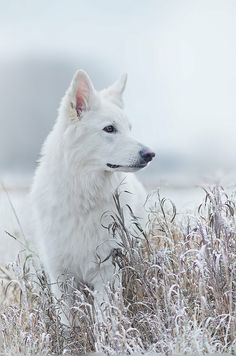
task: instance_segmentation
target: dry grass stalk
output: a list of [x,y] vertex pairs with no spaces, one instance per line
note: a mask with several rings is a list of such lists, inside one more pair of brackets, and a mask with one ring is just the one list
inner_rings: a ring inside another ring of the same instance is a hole
[[72,327],[67,329],[61,325],[59,307],[62,302],[66,308],[64,300],[55,301],[45,274],[41,271],[32,273],[31,258],[19,257],[18,261],[5,269],[1,269],[4,293],[4,301],[1,305],[0,326],[0,355],[29,355],[76,354],[94,351],[110,354],[122,353],[129,354],[151,351],[157,354],[175,355],[179,354],[202,355],[206,353],[236,353],[236,246],[235,201],[229,198],[220,186],[205,189],[206,197],[195,215],[188,214],[180,218],[173,204],[156,193],[153,206],[149,210],[149,221],[146,232],[142,231],[138,220],[130,210],[133,221],[132,225],[128,230],[124,220],[123,210],[130,207],[121,207],[118,191],[114,197],[116,211],[112,216],[112,222],[108,227],[112,235],[121,239],[120,249],[114,250],[112,256],[114,265],[122,271],[122,279],[119,272],[115,277],[116,282],[107,287],[108,300],[102,308],[103,322],[98,322],[92,301],[94,292],[86,286],[81,286],[80,290],[74,289],[72,279],[68,281],[69,287],[63,289],[65,295],[70,289],[74,290],[74,305],[71,312],[75,317]]

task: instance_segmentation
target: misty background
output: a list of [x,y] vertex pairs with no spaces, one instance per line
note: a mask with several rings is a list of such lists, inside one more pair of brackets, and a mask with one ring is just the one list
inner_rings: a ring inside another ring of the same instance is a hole
[[4,174],[10,172],[17,174],[31,173],[35,168],[41,144],[55,121],[58,106],[75,70],[79,68],[85,69],[91,76],[97,89],[107,86],[119,77],[123,72],[127,72],[129,76],[125,97],[126,109],[132,123],[134,135],[142,142],[152,147],[157,152],[157,158],[144,174],[149,174],[157,178],[196,177],[215,176],[216,172],[222,172],[226,175],[235,173],[236,87],[236,2],[232,0],[200,0],[196,1],[152,0],[122,0],[118,1],[100,0],[96,2],[91,0],[83,1],[78,0],[60,1],[0,0],[0,172]]

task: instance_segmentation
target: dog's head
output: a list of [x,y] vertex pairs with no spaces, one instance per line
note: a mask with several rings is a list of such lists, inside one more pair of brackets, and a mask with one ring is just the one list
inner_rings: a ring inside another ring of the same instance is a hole
[[63,136],[63,142],[69,149],[65,150],[70,156],[68,157],[72,163],[82,165],[87,168],[109,171],[116,171],[131,172],[136,171],[146,166],[152,159],[156,155],[150,149],[135,140],[131,134],[131,126],[127,117],[123,109],[123,104],[122,95],[126,85],[127,75],[124,75],[111,86],[99,92],[95,90],[91,80],[85,71],[78,70],[75,75],[67,92],[62,102],[60,118],[63,122],[64,131]]

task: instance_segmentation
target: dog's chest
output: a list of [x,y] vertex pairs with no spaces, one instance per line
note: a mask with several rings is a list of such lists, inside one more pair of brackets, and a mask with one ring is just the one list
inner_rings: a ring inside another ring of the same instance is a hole
[[71,209],[66,211],[65,206],[63,212],[54,215],[54,222],[51,226],[51,239],[50,243],[52,251],[54,261],[58,266],[62,273],[66,271],[78,276],[78,278],[88,282],[93,279],[93,277],[99,269],[99,263],[105,260],[109,255],[112,249],[117,247],[117,240],[113,239],[106,226],[111,219],[104,217],[104,210],[99,206],[96,207],[85,213],[81,210],[75,210]]

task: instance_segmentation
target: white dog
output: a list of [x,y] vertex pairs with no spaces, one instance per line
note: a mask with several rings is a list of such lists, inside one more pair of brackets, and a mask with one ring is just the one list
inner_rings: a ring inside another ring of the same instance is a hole
[[107,89],[97,92],[87,74],[80,69],[75,75],[61,103],[58,118],[52,130],[43,146],[41,159],[35,175],[31,193],[32,207],[36,241],[39,255],[54,287],[54,293],[60,298],[60,290],[55,283],[60,275],[69,274],[74,277],[75,281],[88,283],[94,287],[101,296],[105,284],[112,279],[113,267],[110,259],[100,265],[98,261],[98,246],[100,246],[99,253],[102,260],[106,258],[114,247],[114,243],[106,230],[101,226],[101,216],[107,211],[115,211],[113,193],[123,180],[125,184],[124,189],[134,194],[123,194],[124,204],[129,204],[135,213],[140,216],[146,196],[144,188],[133,174],[127,174],[123,172],[134,172],[146,166],[155,155],[152,151],[135,140],[131,135],[131,127],[127,117],[123,110],[122,95],[125,88],[127,76],[123,75],[120,79]]

